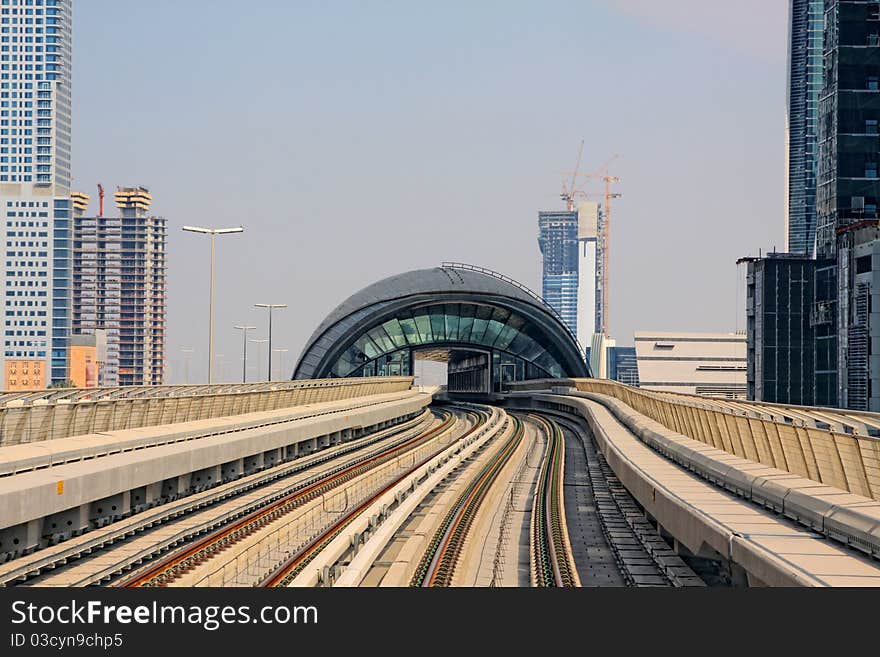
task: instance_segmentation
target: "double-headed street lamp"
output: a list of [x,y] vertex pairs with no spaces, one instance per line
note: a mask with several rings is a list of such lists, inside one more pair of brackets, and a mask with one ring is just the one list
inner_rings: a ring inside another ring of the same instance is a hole
[[207,234],[211,237],[210,280],[209,315],[209,341],[208,352],[209,356],[208,371],[208,384],[213,383],[214,333],[214,323],[213,325],[214,314],[213,310],[214,304],[214,274],[215,252],[215,237],[218,235],[243,232],[243,227],[219,228],[210,228],[191,226],[183,226],[184,231]]
[[243,332],[243,377],[242,382],[246,384],[247,370],[247,341],[248,343],[247,334],[248,330],[254,330],[257,328],[253,326],[235,326],[235,329],[242,330]]
[[286,308],[288,304],[253,304],[259,308],[268,308],[269,314],[268,339],[268,379],[272,381],[272,310],[275,308]]

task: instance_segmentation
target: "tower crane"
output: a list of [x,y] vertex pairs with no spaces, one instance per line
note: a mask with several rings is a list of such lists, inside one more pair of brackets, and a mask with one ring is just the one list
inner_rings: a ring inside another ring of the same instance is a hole
[[[572,182],[569,188],[563,192],[562,198],[567,201],[569,211],[574,210],[574,199],[579,196],[584,197],[589,197],[593,195],[576,188],[575,181],[578,175],[589,180],[598,180],[604,183],[604,213],[602,249],[602,302],[601,323],[600,330],[603,335],[608,336],[610,324],[609,320],[610,300],[609,274],[610,258],[610,235],[612,208],[612,199],[621,198],[622,194],[613,191],[611,186],[622,181],[620,177],[610,175],[609,170],[610,164],[619,157],[615,154],[593,173],[579,174],[580,156],[579,151],[578,165],[573,173]],[[581,141],[581,151],[584,145]]]
[[97,184],[99,199],[99,206],[98,217],[103,217],[103,208],[105,192],[102,183]]
[[576,188],[577,179],[581,162],[584,144],[584,140],[581,140],[580,144],[575,168],[573,172],[570,184],[567,187],[564,182],[560,198],[566,202],[567,211],[573,211],[574,207],[574,197],[580,193]]

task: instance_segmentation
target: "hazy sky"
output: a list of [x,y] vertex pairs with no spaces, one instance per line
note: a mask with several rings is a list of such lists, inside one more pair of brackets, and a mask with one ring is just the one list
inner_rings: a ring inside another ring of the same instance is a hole
[[183,381],[181,347],[195,348],[190,380],[205,379],[207,351],[208,239],[181,232],[181,225],[245,226],[244,235],[218,238],[216,345],[218,375],[226,380],[240,378],[241,336],[233,324],[254,323],[265,334],[265,313],[251,307],[256,302],[289,303],[273,324],[275,347],[285,347],[287,377],[309,334],[330,310],[361,287],[388,275],[453,260],[476,263],[505,273],[540,291],[540,256],[537,243],[537,210],[560,208],[561,172],[572,168],[580,139],[585,139],[584,168],[593,169],[618,152],[612,173],[623,177],[612,221],[611,330],[621,344],[631,344],[633,330],[735,330],[737,319],[737,257],[782,244],[783,217],[786,0],[584,0],[568,2],[336,2],[208,0],[76,0],[74,12],[74,185],[95,197],[95,185],[144,184],[154,193],[154,209],[168,218],[168,381]]

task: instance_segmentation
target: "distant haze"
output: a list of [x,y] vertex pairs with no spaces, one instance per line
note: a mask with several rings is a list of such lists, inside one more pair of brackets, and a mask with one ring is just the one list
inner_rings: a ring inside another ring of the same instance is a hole
[[784,131],[786,0],[551,2],[253,2],[206,0],[132,2],[90,0],[74,4],[74,187],[92,194],[96,210],[95,185],[144,184],[154,195],[154,211],[169,218],[167,381],[183,381],[183,347],[194,348],[189,380],[205,381],[207,352],[208,239],[181,231],[181,225],[245,226],[245,233],[217,240],[216,366],[219,379],[236,380],[241,376],[241,334],[232,327],[243,322],[261,327],[249,337],[265,337],[266,315],[252,303],[290,303],[275,315],[274,342],[284,353],[285,379],[314,327],[344,298],[381,277],[450,260],[476,263],[505,273],[540,291],[537,211],[563,207],[558,196],[565,172],[573,167],[580,139],[585,139],[584,170],[595,169],[616,152],[612,173],[623,177],[613,215],[611,329],[619,344],[631,344],[633,330],[731,331],[737,328],[737,257],[783,244]]

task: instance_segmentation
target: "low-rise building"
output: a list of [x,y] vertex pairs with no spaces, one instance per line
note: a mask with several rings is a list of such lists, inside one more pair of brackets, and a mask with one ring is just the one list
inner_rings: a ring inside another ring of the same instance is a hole
[[746,335],[738,333],[695,333],[648,331],[634,333],[635,350],[638,368],[639,386],[645,389],[738,399],[746,399]]

